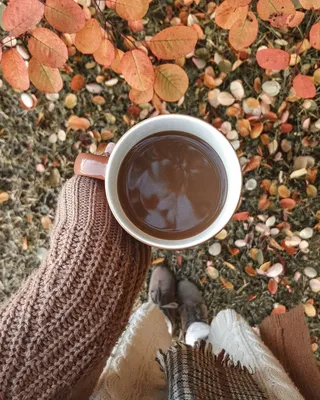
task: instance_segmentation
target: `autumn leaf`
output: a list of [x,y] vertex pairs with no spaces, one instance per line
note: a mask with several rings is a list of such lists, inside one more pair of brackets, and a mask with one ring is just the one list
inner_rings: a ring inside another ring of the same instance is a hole
[[32,31],[32,36],[28,42],[28,48],[32,56],[45,65],[54,68],[58,68],[64,65],[68,58],[68,51],[66,46],[62,40],[53,32],[48,29],[44,28],[37,28]]
[[303,8],[307,10],[313,9],[315,10],[320,9],[320,0],[299,0],[300,3]]
[[284,199],[283,198],[280,202],[280,206],[282,209],[286,209],[290,210],[295,208],[296,204],[296,201],[292,199],[288,198]]
[[9,4],[5,9],[2,16],[2,24],[4,28],[8,31],[10,36],[18,37],[19,36],[40,22],[44,13],[44,5],[40,1],[36,0],[10,0]]
[[266,21],[272,18],[273,16],[294,15],[296,11],[294,5],[291,0],[259,0],[257,4],[257,10],[258,14],[261,19]]
[[150,89],[153,86],[155,78],[153,65],[147,55],[143,51],[135,49],[125,53],[121,60],[120,65],[121,72],[129,85],[134,88],[141,91]]
[[239,212],[241,213],[237,213],[232,216],[232,220],[239,221],[246,221],[248,218],[250,214],[248,213],[250,212]]
[[149,6],[148,0],[115,0],[116,4],[115,10],[120,17],[126,20],[130,21],[134,20],[138,20],[144,17],[148,10]]
[[77,75],[74,75],[72,79],[71,78],[70,86],[72,90],[76,92],[80,90],[85,84],[85,80],[83,76],[79,74],[75,74]]
[[33,57],[29,62],[28,69],[30,79],[33,84],[37,89],[46,93],[56,93],[60,91],[63,86],[63,82],[58,68],[53,68],[46,66]]
[[240,7],[237,8],[232,4],[226,1],[224,1],[217,7],[216,12],[215,22],[221,28],[229,30],[237,20],[244,22],[247,16],[248,12],[248,6]]
[[169,102],[173,102],[177,101],[184,96],[185,93],[188,88],[189,82],[188,76],[184,70],[180,66],[173,64],[163,64],[155,68],[155,78],[154,89],[157,95],[162,99]]
[[290,54],[283,50],[277,49],[261,49],[263,50],[259,50],[256,54],[256,58],[258,63],[260,67],[271,70],[281,70],[285,69],[289,66],[290,60]]
[[46,0],[45,9],[45,17],[50,25],[51,25],[56,29],[61,32],[68,33],[75,33],[81,30],[86,22],[83,10],[74,0]]
[[277,292],[278,288],[278,284],[276,280],[272,279],[271,278],[268,282],[268,289],[270,293],[271,294],[273,295]]
[[103,35],[99,24],[97,20],[92,18],[87,21],[85,25],[80,31],[76,33],[75,40],[75,45],[78,50],[84,54],[93,54],[100,46],[103,39]]
[[293,28],[299,25],[303,20],[305,16],[305,13],[300,11],[295,11],[297,12],[293,15],[290,15],[287,20],[287,23],[288,27]]
[[248,266],[245,267],[245,271],[249,276],[253,277],[257,275],[257,273],[255,269],[248,265]]
[[232,26],[229,32],[229,41],[232,46],[235,50],[241,50],[249,46],[253,43],[257,36],[258,30],[258,22],[255,16],[252,12],[249,12],[247,17],[245,21],[237,20]]
[[320,50],[320,22],[318,22],[311,27],[309,35],[310,35],[310,45],[316,49]]
[[128,21],[128,26],[132,32],[136,33],[142,31],[144,28],[143,20],[141,19],[137,20]]
[[160,59],[168,60],[181,58],[190,53],[194,49],[198,39],[198,36],[196,31],[190,27],[182,26],[175,26],[163,30],[153,37],[149,43],[150,50]]
[[115,58],[112,64],[111,65],[111,69],[115,72],[119,74],[121,74],[121,65],[120,65],[122,57],[124,56],[124,52],[123,51],[119,49],[115,49]]
[[106,39],[108,38],[103,38],[101,43],[99,47],[93,54],[93,56],[96,62],[104,66],[105,67],[109,67],[113,62],[115,58],[115,50],[113,45],[110,40]]
[[137,89],[132,88],[129,93],[129,97],[131,101],[137,104],[142,104],[150,102],[152,100],[154,92],[153,88],[143,91],[135,90]]
[[221,282],[224,287],[229,290],[232,290],[234,287],[234,285],[230,282],[226,280],[222,277],[220,277]]
[[299,74],[294,78],[293,83],[293,87],[295,91],[297,96],[308,99],[308,98],[312,98],[316,96],[316,88],[312,80],[312,78],[301,74]]
[[30,84],[27,67],[23,59],[16,49],[11,49],[3,52],[2,63],[2,73],[7,82],[15,89],[20,90],[26,90],[29,88]]
[[257,168],[261,165],[262,157],[258,155],[252,157],[251,158],[247,164],[245,169],[244,172],[248,172],[253,170]]

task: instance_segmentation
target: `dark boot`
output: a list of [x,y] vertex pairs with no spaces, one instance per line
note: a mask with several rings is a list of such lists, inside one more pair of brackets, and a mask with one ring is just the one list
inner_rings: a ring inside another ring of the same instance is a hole
[[191,324],[195,322],[207,322],[207,308],[203,300],[201,293],[195,284],[187,280],[183,280],[178,282],[177,291],[177,297],[178,301],[181,320],[182,331],[184,335]]
[[175,322],[177,311],[178,306],[176,296],[176,280],[172,272],[168,268],[163,266],[159,266],[154,269],[151,276],[149,287],[149,299],[154,303],[158,305],[161,310],[169,319],[172,325],[172,331],[174,331],[175,326]]

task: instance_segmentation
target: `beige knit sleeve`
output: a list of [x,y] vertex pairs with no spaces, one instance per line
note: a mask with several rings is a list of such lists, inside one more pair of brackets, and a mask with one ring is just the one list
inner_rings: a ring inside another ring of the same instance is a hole
[[67,399],[74,387],[108,356],[127,323],[132,306],[144,280],[150,257],[150,250],[126,234],[114,219],[106,202],[103,182],[83,177],[74,177],[63,186],[59,200],[56,219],[51,238],[51,244],[46,261],[26,282],[23,286],[0,310],[0,392],[5,400]]

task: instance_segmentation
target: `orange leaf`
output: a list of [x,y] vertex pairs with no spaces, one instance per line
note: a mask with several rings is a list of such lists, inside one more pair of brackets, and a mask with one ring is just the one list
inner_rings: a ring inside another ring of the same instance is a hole
[[283,305],[279,304],[277,307],[272,310],[271,315],[275,315],[282,314],[286,313],[286,307]]
[[7,81],[14,89],[21,90],[26,90],[29,88],[30,84],[27,67],[23,59],[16,49],[11,49],[3,52],[2,63],[2,72],[4,77]]
[[133,88],[132,88],[129,93],[129,97],[131,101],[137,104],[142,104],[150,102],[152,100],[154,92],[153,88],[143,91],[139,91]]
[[111,65],[111,69],[115,72],[119,74],[121,74],[121,65],[120,67],[121,60],[124,55],[124,53],[123,51],[119,49],[115,49],[115,58],[112,64]]
[[242,7],[247,5],[251,3],[251,0],[225,0],[225,2],[230,4],[231,5],[236,8],[237,7]]
[[267,196],[267,194],[263,194],[259,199],[258,204],[258,209],[262,211],[266,210],[268,209],[270,205],[270,201]]
[[281,208],[290,210],[294,208],[295,208],[296,204],[296,201],[292,199],[288,198],[280,200],[280,206]]
[[278,284],[276,280],[272,279],[270,279],[268,283],[268,288],[269,292],[273,295],[277,292],[278,288]]
[[318,22],[311,27],[310,32],[310,40],[311,46],[319,50],[320,50],[320,22]]
[[230,29],[237,20],[244,22],[247,16],[248,12],[248,6],[241,7],[237,7],[230,3],[225,1],[220,4],[216,10],[216,14],[215,21],[218,26],[224,29]]
[[146,54],[142,50],[135,49],[125,53],[121,60],[120,66],[121,72],[129,85],[134,88],[141,91],[147,90],[153,87],[155,79],[154,69],[152,64],[150,60]]
[[245,272],[250,276],[253,277],[257,275],[257,273],[255,269],[250,266],[246,266],[245,268]]
[[104,66],[104,67],[108,67],[112,64],[115,59],[115,50],[113,45],[110,40],[106,39],[108,38],[103,38],[101,43],[99,47],[93,54],[93,56],[96,62]]
[[86,22],[85,26],[76,34],[75,41],[75,45],[78,50],[84,54],[93,54],[100,46],[103,38],[101,29],[99,24],[96,19],[92,18]]
[[291,0],[259,0],[257,4],[257,11],[259,15],[262,20],[268,20],[274,16],[285,15],[289,16],[290,15],[294,15],[296,11],[294,5]]
[[131,31],[135,33],[138,32],[142,31],[144,29],[143,20],[141,19],[137,20],[128,21],[128,25]]
[[300,11],[295,11],[297,12],[293,15],[290,15],[288,18],[287,23],[288,27],[293,28],[299,25],[303,20],[305,16],[305,13]]
[[165,258],[158,258],[152,261],[152,265],[156,265],[160,264],[164,262]]
[[258,51],[256,54],[256,58],[258,63],[260,67],[267,69],[274,70],[281,70],[285,69],[289,66],[290,60],[290,54],[285,51],[278,49],[265,49]]
[[52,68],[44,65],[34,58],[29,61],[28,69],[29,75],[31,81],[38,90],[48,93],[56,93],[60,91],[63,86],[63,82],[58,68]]
[[244,172],[248,172],[253,170],[257,168],[261,165],[262,157],[257,155],[252,157],[251,158],[245,168]]
[[232,290],[234,287],[234,285],[230,282],[226,280],[222,277],[220,277],[221,282],[224,287],[229,290]]
[[237,270],[237,269],[234,265],[230,263],[225,261],[223,264],[229,268],[233,270]]
[[316,10],[320,8],[320,0],[299,0],[300,3],[303,8],[307,10],[313,9]]
[[230,246],[228,246],[228,250],[232,256],[235,256],[239,254],[240,253],[240,249],[239,248],[235,248]]
[[257,36],[258,30],[258,23],[257,19],[253,13],[249,12],[247,17],[245,21],[237,20],[232,26],[229,32],[229,41],[232,46],[235,50],[241,50],[249,46],[253,43]]
[[67,124],[68,126],[68,132],[70,129],[79,130],[87,130],[90,126],[90,122],[88,119],[79,117],[75,115],[72,115],[68,120]]
[[241,213],[237,213],[232,216],[232,220],[239,221],[243,221],[247,220],[250,214],[248,213],[250,212],[239,212]]
[[293,87],[296,93],[296,95],[302,98],[312,98],[316,96],[316,88],[312,80],[312,78],[301,74],[299,74],[294,78],[293,83]]
[[86,21],[83,10],[74,0],[46,0],[45,9],[45,17],[50,25],[51,25],[56,29],[61,32],[68,33],[75,33],[84,27]]
[[79,74],[75,74],[77,75],[74,75],[72,79],[71,78],[70,86],[72,90],[76,92],[80,90],[85,84],[85,80],[83,76]]
[[148,0],[115,0],[116,4],[116,8],[115,6],[116,11],[120,17],[124,19],[129,21],[132,20],[138,20],[144,17],[148,10],[149,6]]
[[179,99],[183,97],[188,87],[189,83],[188,75],[186,73],[180,66],[173,64],[163,64],[155,68],[155,80],[154,89],[157,95],[164,100],[170,102],[178,101]]
[[40,22],[44,13],[44,5],[40,1],[36,0],[11,0],[6,8],[4,9],[2,17],[2,24],[4,29],[8,31],[10,36],[17,37],[24,33],[35,25]]
[[160,59],[168,60],[181,58],[190,53],[194,49],[198,39],[198,36],[196,31],[190,27],[182,26],[175,26],[163,30],[153,37],[149,43],[150,50]]
[[48,29],[44,28],[37,28],[32,31],[32,36],[28,42],[28,48],[32,56],[36,59],[43,64],[53,68],[58,68],[64,65],[68,58],[68,51],[66,46],[62,40],[53,32]]

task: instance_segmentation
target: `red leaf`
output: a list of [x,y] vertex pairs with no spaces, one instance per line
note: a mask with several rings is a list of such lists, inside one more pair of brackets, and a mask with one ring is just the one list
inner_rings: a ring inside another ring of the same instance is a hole
[[44,65],[34,58],[32,58],[29,62],[28,70],[31,81],[37,89],[46,93],[56,93],[60,91],[63,86],[63,82],[58,68],[52,68]]
[[290,54],[285,51],[278,49],[265,49],[258,51],[256,54],[256,58],[258,63],[260,67],[271,70],[281,70],[285,69],[289,66],[290,60]]
[[258,22],[256,16],[251,12],[249,12],[247,17],[245,21],[237,20],[232,26],[229,32],[229,41],[233,48],[238,51],[250,46],[255,40],[257,36],[258,30]]
[[293,83],[293,87],[298,97],[309,99],[307,98],[312,98],[316,96],[316,88],[312,80],[312,78],[301,74],[299,74],[294,78]]
[[3,27],[8,31],[10,36],[18,37],[20,35],[24,33],[38,23],[39,23],[44,13],[44,5],[40,1],[36,0],[11,0],[8,5],[5,9],[3,13],[2,20]]
[[275,315],[282,314],[286,313],[286,307],[283,305],[279,304],[277,307],[272,310],[271,315]]
[[155,77],[153,65],[147,55],[143,51],[135,49],[125,53],[121,60],[120,67],[123,75],[128,84],[132,87],[140,91],[147,90],[153,87]]
[[84,13],[82,8],[73,0],[46,0],[45,11],[45,16],[49,24],[61,32],[70,33],[76,33],[84,26],[86,21]]
[[310,40],[311,46],[319,50],[320,50],[320,22],[318,22],[311,27],[310,32]]
[[268,288],[269,292],[273,295],[277,292],[278,288],[278,284],[276,280],[272,279],[270,279],[268,283]]
[[239,221],[243,221],[247,220],[250,214],[248,213],[250,212],[239,212],[241,213],[237,213],[232,216],[232,220]]
[[64,65],[68,58],[68,51],[66,46],[62,40],[53,32],[48,29],[44,28],[37,28],[32,31],[32,36],[28,42],[28,48],[33,57],[34,57],[40,62],[44,64],[53,68],[58,68]]
[[16,49],[11,49],[3,52],[2,63],[2,72],[4,77],[7,81],[14,89],[21,90],[26,90],[29,88],[30,84],[27,67],[23,59]]
[[109,67],[113,62],[115,58],[115,50],[113,45],[110,40],[106,39],[108,38],[103,38],[101,43],[99,47],[93,54],[93,56],[96,62],[104,66],[105,67]]
[[103,38],[102,33],[101,27],[96,19],[92,18],[86,22],[85,26],[76,34],[75,41],[75,45],[78,50],[84,54],[92,54],[97,51],[101,44]]

